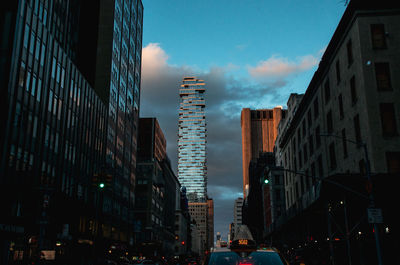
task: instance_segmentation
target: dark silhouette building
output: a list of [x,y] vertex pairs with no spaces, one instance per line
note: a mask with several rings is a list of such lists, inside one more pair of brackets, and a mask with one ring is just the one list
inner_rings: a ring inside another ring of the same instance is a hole
[[[270,209],[271,201],[269,198],[269,186],[265,187],[263,185],[264,181],[267,177],[266,172],[268,166],[274,166],[275,162],[274,154],[269,152],[259,153],[258,158],[251,161],[249,168],[249,191],[248,196],[244,199],[242,211],[243,221],[242,219],[243,224],[247,225],[251,232],[255,240],[259,243],[263,242],[264,220],[271,224],[271,213]],[[268,195],[268,200],[264,200],[264,193]]]
[[180,200],[180,185],[178,180],[171,167],[170,161],[166,154],[166,142],[162,131],[156,118],[140,118],[138,155],[137,170],[136,193],[135,218],[140,222],[141,226],[136,235],[138,252],[146,256],[167,257],[173,256],[175,249],[175,214],[177,207],[177,201]]
[[[1,47],[0,60],[1,103],[5,110],[1,112],[0,155],[0,204],[1,210],[0,225],[0,263],[7,264],[13,259],[28,260],[36,251],[45,249],[54,252],[57,260],[68,260],[72,263],[88,264],[93,262],[93,256],[104,257],[110,249],[128,252],[133,243],[133,234],[132,230],[136,155],[136,141],[140,87],[142,24],[143,7],[141,1],[77,1],[51,1],[31,0],[27,1],[1,1],[0,6]],[[96,185],[95,178],[105,184],[101,189]]]

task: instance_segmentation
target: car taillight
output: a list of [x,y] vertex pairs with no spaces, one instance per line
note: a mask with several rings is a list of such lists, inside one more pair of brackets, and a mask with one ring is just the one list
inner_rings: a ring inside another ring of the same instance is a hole
[[251,263],[239,263],[239,265],[254,265]]

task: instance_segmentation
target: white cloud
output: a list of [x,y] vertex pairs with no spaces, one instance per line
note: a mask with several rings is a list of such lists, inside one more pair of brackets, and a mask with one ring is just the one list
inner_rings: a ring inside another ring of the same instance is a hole
[[143,66],[142,64],[143,72],[147,73],[146,74],[146,77],[151,78],[153,74],[155,74],[157,71],[167,67],[167,61],[169,57],[163,49],[161,48],[159,43],[151,43],[142,49],[142,58]]
[[319,59],[313,55],[308,55],[299,57],[297,61],[291,61],[287,58],[281,57],[274,55],[268,59],[260,62],[255,66],[248,66],[248,71],[250,75],[255,78],[262,79],[269,79],[273,80],[278,79],[284,79],[293,74],[301,73],[310,69],[319,63]]

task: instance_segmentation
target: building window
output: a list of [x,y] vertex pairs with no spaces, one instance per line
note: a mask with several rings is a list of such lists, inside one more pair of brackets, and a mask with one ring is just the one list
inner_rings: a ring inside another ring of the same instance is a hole
[[333,131],[333,125],[332,112],[330,109],[327,115],[327,129],[328,133],[332,133]]
[[355,76],[352,76],[351,80],[350,78],[350,84],[351,100],[353,106],[357,101],[356,85],[355,82]]
[[347,50],[347,54],[348,66],[350,66],[353,62],[353,58],[354,60],[353,56],[352,47],[352,43],[351,39],[350,39],[347,44],[346,46]]
[[299,170],[302,166],[302,154],[301,150],[299,150],[298,154],[299,166]]
[[337,165],[336,160],[335,148],[334,143],[331,143],[329,146],[329,151],[330,165],[330,169],[335,169]]
[[324,85],[325,99],[325,103],[328,103],[330,99],[330,90],[329,79],[327,79]]
[[320,131],[320,127],[318,125],[316,128],[316,134],[315,132],[316,138],[316,144],[317,148],[320,147],[321,143]]
[[385,34],[384,25],[382,24],[372,24],[370,28],[371,28],[371,32],[372,48],[375,49],[385,49],[387,48]]
[[381,91],[388,91],[392,90],[390,76],[390,71],[389,64],[387,63],[375,63],[375,70],[377,85],[378,90]]
[[347,147],[346,134],[345,129],[342,129],[342,138],[343,152],[344,158],[347,158],[348,154]]
[[317,118],[319,114],[319,110],[318,97],[314,100],[314,118]]
[[386,157],[388,173],[400,173],[400,152],[386,152]]
[[340,94],[338,98],[339,108],[340,119],[341,121],[344,117],[343,103],[342,94]]
[[353,120],[354,124],[355,137],[356,141],[356,142],[361,143],[361,136],[360,121],[358,113],[354,118]]
[[306,163],[308,159],[307,144],[304,144],[303,149],[304,159],[304,163]]
[[300,148],[301,137],[300,132],[300,127],[297,131],[298,146]]
[[307,114],[308,126],[308,128],[311,128],[312,122],[312,120],[311,115],[312,117],[311,113],[311,109],[310,109]]
[[313,179],[313,185],[315,182],[315,176],[316,178],[315,173],[316,173],[315,170],[315,165],[314,161],[311,165],[311,176],[313,177],[312,181]]
[[318,158],[318,173],[319,175],[318,174],[319,177],[323,177],[323,166],[322,157],[321,154]]
[[310,157],[314,151],[313,142],[313,135],[310,135],[309,138],[309,145]]
[[393,136],[398,135],[397,129],[396,118],[394,107],[394,103],[380,103],[380,114],[382,127],[382,131],[384,136]]
[[336,63],[336,73],[337,83],[340,83],[341,79],[340,70],[340,64],[339,59]]

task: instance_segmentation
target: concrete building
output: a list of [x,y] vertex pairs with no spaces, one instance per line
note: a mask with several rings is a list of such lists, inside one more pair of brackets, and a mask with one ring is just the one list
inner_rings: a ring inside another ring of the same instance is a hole
[[271,222],[271,200],[270,196],[271,185],[267,185],[263,186],[265,180],[268,177],[266,172],[269,167],[274,167],[275,161],[273,153],[269,152],[261,152],[258,158],[252,160],[249,166],[249,192],[243,203],[243,222],[249,229],[257,243],[261,243],[263,239],[263,234],[264,226],[270,226]]
[[203,254],[204,249],[204,243],[202,242],[202,238],[200,234],[200,232],[196,224],[192,223],[190,226],[191,236],[191,243],[190,254],[194,256]]
[[243,179],[243,195],[245,199],[249,188],[249,165],[252,159],[257,159],[260,152],[273,152],[274,145],[278,130],[278,125],[281,119],[286,117],[286,110],[284,110],[280,107],[276,107],[273,109],[269,109],[251,110],[247,108],[242,109],[241,116],[242,144],[242,157]]
[[174,256],[183,256],[187,254],[191,243],[191,231],[190,233],[191,225],[191,218],[189,213],[187,197],[186,196],[186,188],[182,188],[178,191],[176,200],[177,200],[176,208],[175,213],[175,243]]
[[208,247],[208,236],[209,232],[208,223],[208,203],[206,202],[189,202],[189,212],[191,217],[194,221],[194,223],[197,227],[197,231],[196,236],[199,238],[192,238],[192,242],[197,242],[199,239],[201,252],[198,253],[204,253],[204,251],[209,248]]
[[208,223],[207,244],[207,250],[209,251],[214,245],[214,202],[212,198],[208,198],[207,200],[208,208],[208,218],[207,216]]
[[166,143],[165,138],[156,118],[140,118],[139,127],[139,139],[137,169],[137,176],[135,204],[135,218],[142,224],[136,233],[136,239],[139,243],[136,247],[140,253],[144,253],[148,256],[157,256],[161,255],[166,256],[172,255],[175,248],[175,212],[177,201],[177,192],[179,192],[179,182],[172,170],[170,162],[166,154]]
[[[397,192],[394,184],[395,178],[400,173],[400,143],[399,139],[400,111],[400,91],[396,88],[400,87],[400,56],[398,52],[400,42],[390,36],[400,34],[400,4],[388,1],[367,1],[351,0],[341,20],[301,101],[297,105],[296,111],[277,142],[278,147],[277,162],[284,170],[287,224],[280,235],[289,234],[296,230],[304,232],[300,237],[303,243],[312,238],[318,241],[323,238],[331,238],[333,210],[328,211],[332,205],[347,205],[347,209],[352,208],[350,217],[339,224],[356,223],[365,213],[369,202],[360,198],[372,191],[385,218],[383,226],[397,230],[398,226],[393,209],[396,207],[391,196]],[[365,221],[356,225],[361,234],[365,233],[364,244],[372,244],[368,241],[373,237]],[[392,244],[398,245],[398,236],[382,233],[383,238]],[[375,250],[364,252],[364,259],[376,261]],[[373,186],[365,181],[369,164]],[[328,217],[328,223],[317,220],[321,214]],[[330,254],[339,263],[342,256]],[[398,260],[387,252],[388,260]],[[290,223],[296,223],[296,228],[290,228]],[[352,237],[347,240],[353,243],[356,238]]]
[[285,213],[286,206],[285,199],[284,172],[283,168],[275,165],[270,165],[265,168],[264,173],[264,179],[268,179],[268,183],[261,181],[262,188],[262,192],[263,196],[262,200],[264,209],[263,210],[263,226],[264,236],[274,229],[274,227]]
[[243,218],[242,214],[243,200],[244,202],[243,198],[239,197],[240,198],[235,199],[233,210],[234,217],[233,226],[233,233],[232,238],[233,238],[236,232],[236,228],[238,228],[242,223]]

